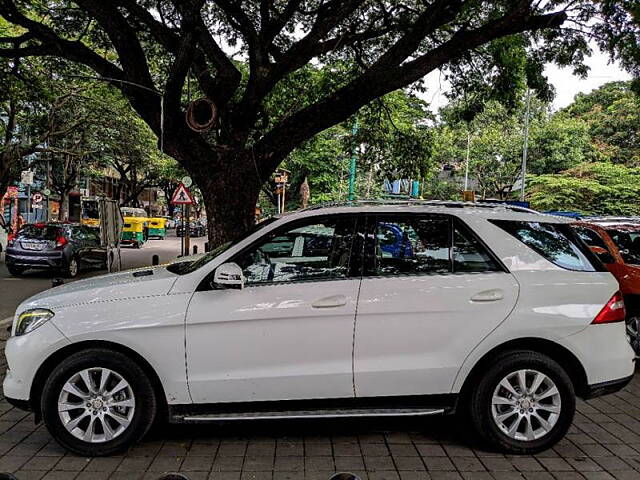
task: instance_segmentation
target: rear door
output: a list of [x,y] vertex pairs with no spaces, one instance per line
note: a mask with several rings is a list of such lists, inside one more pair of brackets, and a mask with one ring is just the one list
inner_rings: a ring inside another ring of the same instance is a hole
[[365,253],[365,275],[361,285],[355,331],[354,372],[355,391],[358,397],[439,394],[450,392],[456,375],[465,359],[478,343],[507,317],[515,305],[518,293],[518,284],[469,228],[456,218],[443,215],[403,215],[369,217]]

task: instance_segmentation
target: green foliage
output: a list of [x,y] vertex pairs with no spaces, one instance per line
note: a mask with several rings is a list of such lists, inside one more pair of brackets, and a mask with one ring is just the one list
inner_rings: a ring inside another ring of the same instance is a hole
[[632,89],[630,82],[610,82],[590,93],[577,95],[574,103],[565,109],[567,114],[588,124],[596,157],[600,160],[623,164],[629,166],[640,166],[640,99]]
[[[425,102],[405,91],[399,90],[388,95],[364,108],[348,121],[320,133],[290,154],[282,166],[293,172],[291,194],[293,207],[299,204],[296,193],[306,177],[309,183],[312,203],[346,199],[348,188],[349,162],[354,146],[357,148],[358,166],[357,188],[359,197],[370,197],[378,193],[385,178],[420,178],[432,174],[434,166],[431,153],[433,146],[432,130],[427,123],[433,120]],[[357,135],[353,136],[353,128],[356,120],[358,124]]]
[[619,215],[640,215],[640,168],[601,162],[583,164],[558,174],[543,175],[532,177],[529,181],[530,192],[528,197],[534,208],[541,210],[567,210],[576,211],[589,215],[596,214]]
[[529,165],[528,172],[536,174],[555,173],[571,168],[585,161],[590,160],[594,154],[588,124],[580,119],[572,118],[562,113],[558,113],[550,118],[534,121],[531,126],[529,144]]

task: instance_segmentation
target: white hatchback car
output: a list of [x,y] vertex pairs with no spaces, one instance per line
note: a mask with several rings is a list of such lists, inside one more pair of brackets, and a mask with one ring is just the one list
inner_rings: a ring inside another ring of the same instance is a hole
[[4,396],[15,405],[33,410],[61,445],[83,455],[110,455],[141,439],[155,419],[167,417],[170,422],[197,423],[227,420],[317,417],[423,415],[463,412],[479,435],[503,452],[534,453],[555,444],[567,431],[574,416],[576,396],[587,398],[621,389],[634,374],[634,354],[625,336],[624,309],[616,281],[562,219],[515,208],[431,202],[406,202],[395,204],[356,204],[309,209],[262,223],[240,241],[226,244],[196,261],[103,276],[60,286],[28,299],[18,308],[6,349],[8,368],[4,382]]

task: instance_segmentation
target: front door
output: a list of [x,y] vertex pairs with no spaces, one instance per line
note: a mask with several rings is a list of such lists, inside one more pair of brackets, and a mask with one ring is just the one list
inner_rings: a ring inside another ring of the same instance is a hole
[[360,255],[354,253],[354,238],[357,225],[354,216],[323,216],[290,223],[269,234],[230,260],[242,267],[247,281],[243,290],[217,289],[215,285],[207,285],[194,294],[187,312],[187,363],[189,388],[194,402],[203,403],[340,398],[353,397],[353,333],[360,278]]
[[355,389],[357,397],[439,394],[450,393],[456,375],[465,359],[477,344],[506,318],[515,304],[518,292],[517,282],[488,251],[471,231],[457,219],[443,215],[423,215],[387,216],[370,217],[365,256],[365,276],[362,283],[356,325],[354,360]]

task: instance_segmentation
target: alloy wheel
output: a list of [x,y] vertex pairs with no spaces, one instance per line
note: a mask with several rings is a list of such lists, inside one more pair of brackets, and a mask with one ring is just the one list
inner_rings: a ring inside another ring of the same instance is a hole
[[559,390],[551,378],[536,370],[524,369],[510,373],[500,381],[493,393],[491,408],[494,421],[501,431],[511,438],[520,441],[533,441],[542,438],[552,430],[560,418],[561,408],[561,398]]
[[64,428],[75,437],[88,443],[101,443],[109,441],[121,435],[131,424],[135,411],[135,396],[129,383],[118,373],[106,368],[97,367],[85,369],[75,374],[65,382],[59,395],[58,404],[58,414]]
[[68,269],[70,277],[74,277],[77,275],[78,271],[78,263],[76,259],[72,258],[70,261]]

